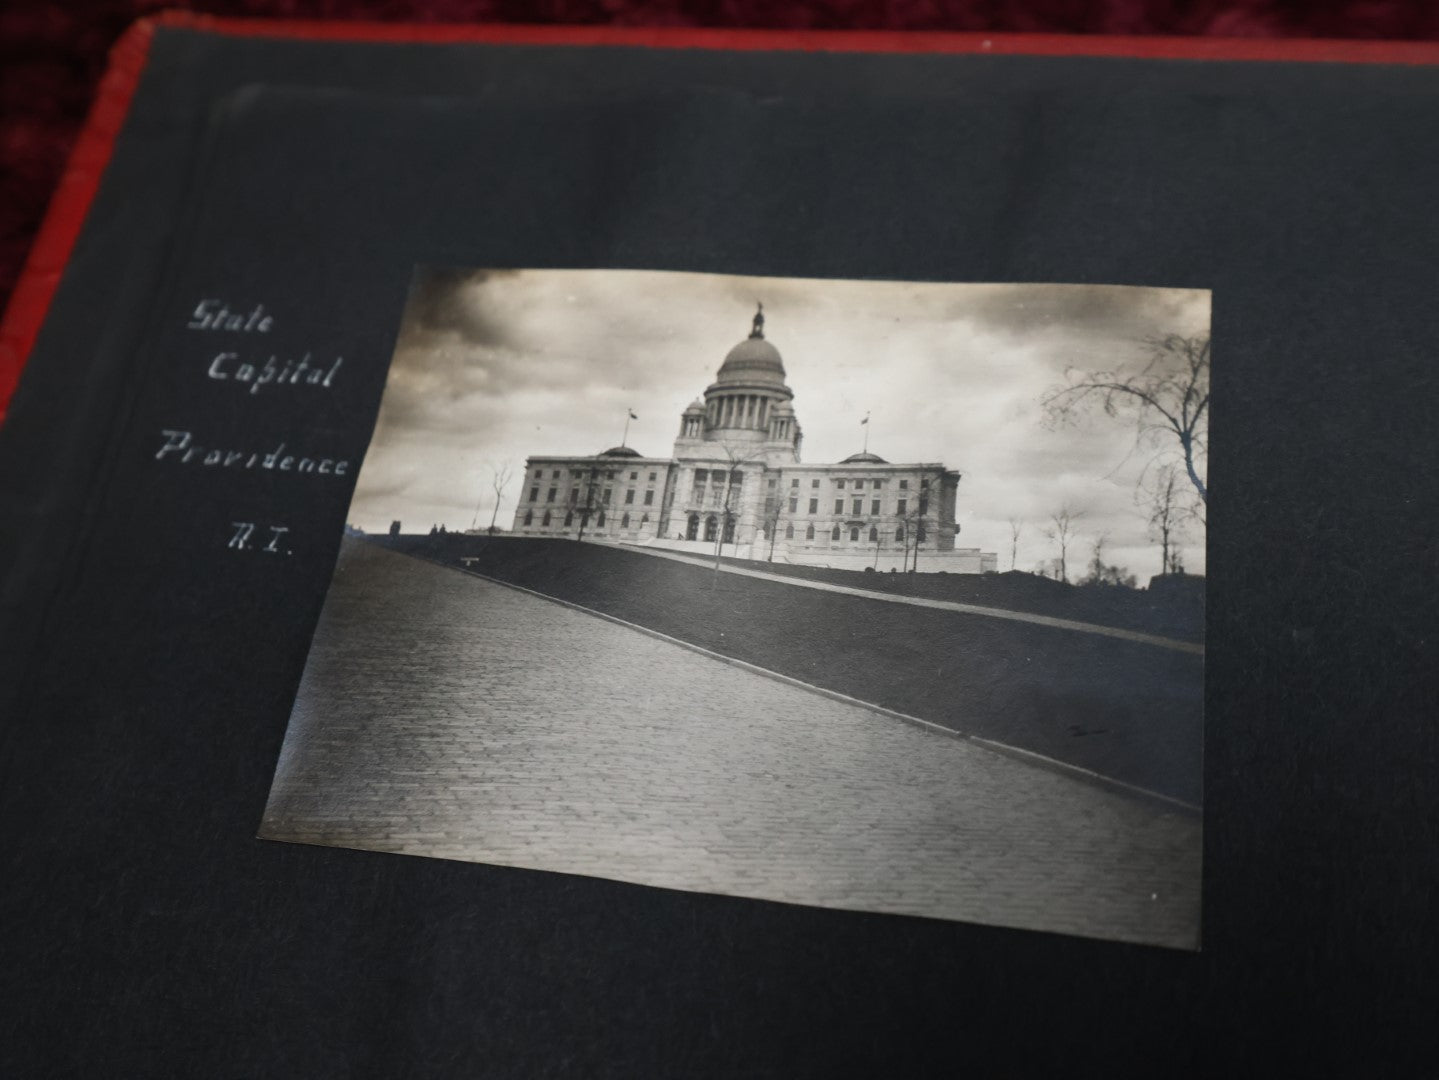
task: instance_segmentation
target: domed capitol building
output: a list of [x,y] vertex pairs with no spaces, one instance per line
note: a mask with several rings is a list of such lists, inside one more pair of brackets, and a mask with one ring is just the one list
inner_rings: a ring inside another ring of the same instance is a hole
[[956,546],[955,506],[960,474],[939,463],[892,464],[873,452],[857,453],[836,464],[802,464],[802,433],[780,353],[765,337],[762,306],[747,337],[728,352],[713,383],[683,411],[671,457],[651,458],[624,444],[590,457],[533,456],[527,459],[525,483],[512,527],[515,535],[597,540],[773,562],[858,570],[981,573],[996,570],[996,555]]

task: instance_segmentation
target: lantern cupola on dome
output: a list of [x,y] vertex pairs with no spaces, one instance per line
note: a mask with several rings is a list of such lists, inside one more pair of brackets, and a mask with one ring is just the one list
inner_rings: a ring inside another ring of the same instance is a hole
[[786,384],[786,373],[779,350],[765,338],[765,315],[762,303],[757,305],[749,335],[728,351],[714,381],[704,390],[703,401],[694,403],[682,413],[680,438],[723,443],[732,448],[737,446],[766,447],[765,453],[779,455],[776,460],[796,460],[799,433],[790,403],[794,394]]

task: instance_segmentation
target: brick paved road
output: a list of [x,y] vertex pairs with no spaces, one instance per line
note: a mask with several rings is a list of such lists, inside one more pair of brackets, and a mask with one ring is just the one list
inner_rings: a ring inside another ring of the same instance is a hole
[[835,907],[915,914],[1183,947],[1198,944],[1201,828],[1197,820],[737,668],[581,612],[366,544],[347,542],[317,635],[260,835],[267,837],[569,872],[670,887]]

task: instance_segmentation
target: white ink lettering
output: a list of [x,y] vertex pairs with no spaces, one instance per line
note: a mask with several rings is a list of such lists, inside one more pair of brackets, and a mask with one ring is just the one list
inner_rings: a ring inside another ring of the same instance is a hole
[[227,380],[231,377],[224,372],[222,365],[224,361],[237,359],[239,354],[232,352],[222,352],[216,356],[209,367],[208,374],[210,378],[220,380]]
[[196,307],[190,319],[185,325],[190,330],[269,333],[273,326],[273,316],[266,314],[263,304],[257,305],[248,312],[231,310],[227,302],[219,299],[203,299]]
[[192,437],[190,432],[163,428],[161,433],[167,439],[155,456],[156,460],[160,460],[169,452],[177,452],[189,446]]
[[183,465],[196,463],[202,468],[275,471],[289,473],[301,473],[343,477],[348,474],[350,460],[286,453],[286,443],[282,442],[269,452],[264,451],[204,446],[196,443],[191,431],[180,429],[161,429],[162,442],[154,455],[154,460],[173,459]]

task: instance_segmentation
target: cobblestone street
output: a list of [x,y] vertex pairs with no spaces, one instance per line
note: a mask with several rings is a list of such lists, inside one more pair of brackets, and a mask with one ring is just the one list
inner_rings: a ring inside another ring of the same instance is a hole
[[739,668],[613,623],[512,589],[362,543],[347,541],[319,626],[262,827],[263,837],[585,874],[653,885],[842,908],[914,914],[1189,948],[1199,943],[1201,828],[1198,818],[1145,802]]

